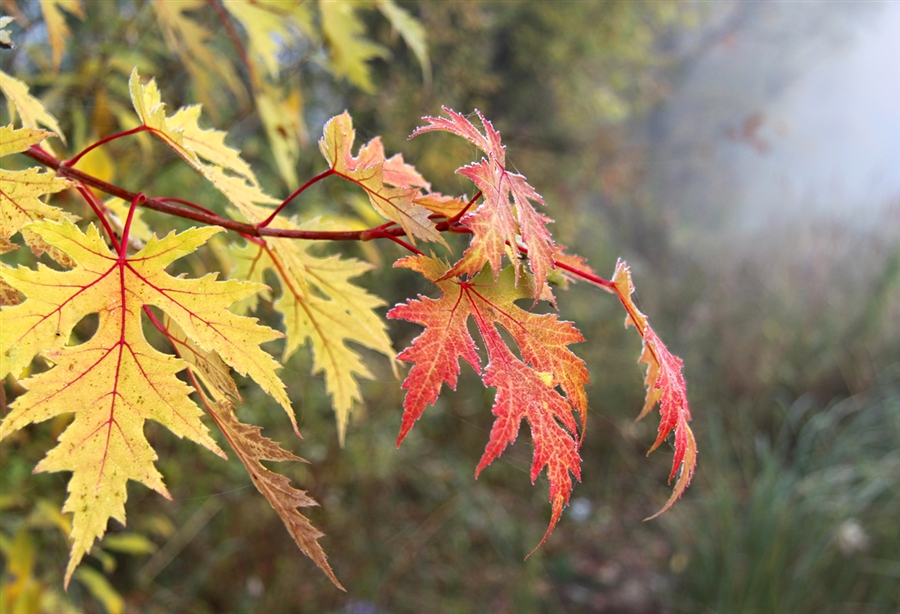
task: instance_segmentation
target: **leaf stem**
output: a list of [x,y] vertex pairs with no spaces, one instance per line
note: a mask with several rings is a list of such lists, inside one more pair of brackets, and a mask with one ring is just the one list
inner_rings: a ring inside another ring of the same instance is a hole
[[482,191],[480,190],[475,193],[475,194],[469,201],[465,207],[459,212],[451,218],[447,220],[449,224],[454,224],[460,220],[463,215],[467,212],[478,198],[482,196]]
[[[240,234],[251,240],[256,237],[269,237],[329,241],[365,241],[382,238],[394,241],[414,253],[421,254],[420,250],[399,238],[407,235],[404,229],[391,222],[370,229],[350,231],[318,231],[271,228],[267,226],[287,204],[311,185],[331,175],[343,176],[329,168],[308,181],[293,193],[263,222],[257,225],[245,223],[223,217],[206,208],[189,201],[173,198],[153,198],[145,197],[139,206],[202,223],[219,226]],[[107,182],[65,164],[39,147],[33,145],[24,154],[40,163],[57,171],[60,176],[67,177],[128,201],[134,202],[138,194]],[[458,221],[461,216],[482,195],[478,191],[463,210],[452,218],[434,225],[437,231],[464,234],[471,234],[471,230]],[[554,259],[554,265],[582,279],[614,292],[616,288],[613,282]],[[103,216],[92,202],[94,208],[110,235],[114,236]],[[527,247],[517,246],[520,251],[527,255]]]
[[139,193],[132,201],[124,227],[118,251],[118,253],[120,260],[124,260],[127,255],[127,249],[130,230],[135,210],[146,200],[145,194]]
[[73,167],[80,159],[91,151],[100,146],[122,137],[128,136],[150,130],[147,126],[142,125],[133,129],[108,136],[92,144],[80,152],[72,158],[64,161],[61,164],[66,167]]
[[78,182],[75,187],[87,202],[99,219],[117,252],[121,249],[119,241],[115,233],[109,223],[106,217],[107,208],[102,204],[88,187]]
[[309,180],[296,190],[275,209],[270,216],[256,226],[258,229],[266,228],[281,211],[281,210],[295,198],[313,184],[323,179],[337,173],[332,169],[330,168]]
[[615,284],[611,281],[598,276],[592,273],[580,270],[577,268],[554,259],[554,265],[558,268],[565,270],[581,278],[586,281],[593,283],[609,291],[617,292]]

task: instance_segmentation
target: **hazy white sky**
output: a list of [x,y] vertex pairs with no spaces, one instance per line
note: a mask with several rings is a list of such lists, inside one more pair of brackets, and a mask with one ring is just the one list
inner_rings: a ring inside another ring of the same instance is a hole
[[[844,45],[824,57],[790,87],[771,109],[773,122],[770,155],[760,157],[756,173],[798,196],[808,196],[838,209],[878,206],[886,199],[900,195],[900,1],[883,2],[880,12],[853,24],[853,34]],[[755,198],[751,191],[746,197]]]

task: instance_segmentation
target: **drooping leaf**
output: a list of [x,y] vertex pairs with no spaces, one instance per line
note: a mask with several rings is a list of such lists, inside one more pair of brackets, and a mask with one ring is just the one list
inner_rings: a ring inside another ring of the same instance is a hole
[[317,541],[323,534],[312,526],[308,519],[298,512],[298,508],[316,506],[316,502],[303,491],[292,488],[289,479],[267,469],[260,461],[306,461],[283,449],[275,442],[261,435],[261,428],[240,422],[235,415],[232,400],[241,398],[227,367],[215,351],[206,351],[200,348],[189,339],[177,323],[167,317],[163,322],[163,331],[181,358],[187,362],[192,375],[202,380],[213,400],[207,398],[202,390],[196,389],[205,407],[247,470],[255,486],[264,495],[281,518],[298,547],[317,564],[335,585],[342,589],[327,561],[327,557]]
[[203,9],[208,4],[203,0],[181,0],[174,2],[167,0],[154,0],[153,7],[168,43],[177,52],[191,76],[192,80],[202,100],[211,105],[216,99],[216,91],[226,90],[235,96],[239,104],[243,105],[248,101],[246,90],[231,62],[225,59],[208,44],[213,34],[186,13]]
[[238,387],[231,375],[230,369],[214,350],[205,350],[194,344],[178,324],[167,315],[164,315],[161,330],[172,346],[177,355],[188,364],[188,368],[200,379],[215,402],[238,401],[242,400]]
[[[127,480],[133,479],[169,497],[153,461],[157,458],[142,432],[146,419],[157,421],[180,437],[187,437],[222,456],[199,419],[200,411],[188,396],[190,388],[174,376],[187,365],[180,359],[157,351],[145,340],[141,317],[143,305],[154,305],[172,318],[199,347],[215,351],[229,366],[253,379],[293,417],[284,386],[274,371],[280,366],[258,346],[280,334],[227,310],[230,305],[262,289],[258,284],[235,281],[216,281],[214,274],[196,280],[170,276],[165,270],[170,263],[193,252],[221,228],[208,227],[152,239],[143,250],[127,258],[109,251],[93,224],[85,234],[69,221],[31,223],[28,228],[71,257],[77,268],[59,272],[39,265],[37,269],[0,269],[0,276],[28,298],[23,303],[0,311],[0,374],[17,373],[39,352],[55,366],[21,382],[28,391],[16,400],[0,427],[0,439],[31,423],[74,411],[75,417],[53,450],[38,464],[36,471],[72,471],[65,511],[74,513],[71,556],[66,576],[67,581],[94,540],[104,535],[109,517],[123,522]],[[88,314],[99,314],[98,329],[91,339],[79,345],[65,346],[74,325]]]
[[230,403],[221,402],[210,406],[211,414],[231,446],[247,469],[256,488],[264,495],[281,519],[293,539],[302,552],[316,563],[338,588],[345,590],[334,574],[318,541],[324,534],[314,527],[307,518],[299,512],[298,508],[317,506],[317,502],[304,491],[291,486],[289,478],[271,471],[262,465],[261,461],[306,461],[280,447],[277,443],[261,435],[261,427],[244,424],[236,418]]
[[675,432],[674,446],[675,450],[672,469],[669,478],[670,482],[681,471],[671,496],[662,508],[648,519],[652,519],[667,511],[684,492],[693,477],[697,460],[697,448],[696,441],[688,423],[691,417],[687,396],[686,385],[682,372],[683,361],[669,351],[650,326],[647,318],[637,307],[631,297],[634,289],[629,267],[624,261],[618,260],[613,279],[617,295],[628,313],[624,326],[635,326],[643,340],[643,350],[639,361],[648,365],[645,381],[647,392],[644,406],[638,418],[643,419],[659,404],[661,418],[657,438],[648,454],[658,448],[666,439],[671,432]]
[[400,153],[387,160],[380,138],[376,137],[361,147],[356,157],[351,153],[355,135],[350,115],[346,112],[326,122],[323,136],[319,142],[320,150],[332,169],[338,174],[360,185],[366,192],[373,207],[386,218],[399,224],[410,237],[446,244],[429,217],[430,211],[414,201],[421,196],[421,189],[430,187],[428,183],[412,166],[405,163]]
[[66,139],[55,118],[48,113],[41,102],[29,94],[29,88],[22,82],[1,71],[0,72],[0,89],[8,101],[11,120],[15,121],[16,113],[20,118],[24,128],[38,128],[39,124],[48,128],[65,143]]
[[[61,220],[65,218],[78,219],[56,207],[45,204],[40,197],[63,190],[71,185],[68,180],[37,167],[16,171],[0,169],[0,240],[6,241],[27,223],[43,219]],[[48,137],[52,133],[38,129],[13,129],[11,125],[0,127],[0,157],[10,154],[24,151]]]
[[431,82],[431,67],[426,40],[426,32],[424,26],[408,12],[399,6],[392,0],[376,0],[376,5],[381,13],[386,17],[393,27],[400,35],[406,44],[413,52],[421,66],[424,80],[427,87]]
[[331,66],[335,77],[345,77],[354,85],[369,93],[373,92],[374,88],[367,64],[370,60],[387,57],[388,49],[365,38],[365,26],[357,14],[356,9],[361,3],[354,0],[337,1],[321,0],[318,4],[320,10],[322,34],[328,46]]
[[257,109],[268,139],[273,157],[280,175],[288,186],[296,186],[298,182],[296,168],[302,145],[308,141],[308,136],[303,119],[303,100],[299,89],[293,89],[285,96],[276,88],[264,82],[262,88],[254,91]]
[[54,71],[58,70],[61,62],[67,39],[72,35],[66,23],[63,9],[83,20],[84,16],[81,0],[41,0],[41,6],[52,52],[52,62]]
[[557,248],[546,226],[552,220],[534,209],[531,201],[544,205],[543,199],[526,181],[524,176],[508,171],[506,167],[505,148],[501,143],[500,135],[480,113],[476,111],[485,131],[484,135],[464,116],[452,110],[443,108],[449,117],[425,117],[428,124],[415,130],[410,138],[432,131],[447,131],[467,139],[485,153],[488,158],[460,168],[456,172],[472,180],[482,193],[484,201],[475,211],[465,214],[460,221],[474,232],[471,242],[463,256],[448,272],[447,276],[473,275],[481,271],[485,263],[489,263],[495,275],[499,273],[504,252],[512,263],[518,276],[519,270],[518,245],[520,241],[527,247],[530,267],[535,277],[535,300],[543,293],[549,271],[554,268],[553,255]]
[[[436,401],[443,382],[455,389],[459,372],[459,359],[463,358],[482,374],[482,360],[468,331],[468,319],[472,318],[485,346],[488,363],[483,373],[484,383],[497,389],[493,412],[496,418],[486,449],[476,470],[476,476],[516,439],[521,421],[526,419],[530,427],[534,448],[531,476],[532,483],[546,466],[552,509],[550,524],[541,544],[551,534],[573,489],[570,473],[580,480],[580,466],[578,424],[572,412],[578,413],[583,430],[587,414],[587,398],[583,387],[589,383],[589,376],[583,362],[568,349],[569,344],[583,341],[583,337],[570,322],[560,321],[554,314],[535,314],[519,308],[514,300],[534,297],[536,291],[531,277],[524,274],[517,285],[512,267],[505,268],[495,281],[487,268],[472,279],[447,278],[447,265],[434,258],[419,256],[402,259],[396,265],[416,270],[435,283],[443,293],[439,299],[420,298],[397,306],[388,313],[388,317],[409,320],[426,328],[398,358],[414,364],[403,386],[407,391],[398,446],[428,405]],[[521,359],[507,346],[498,330],[498,325],[511,335],[517,345]]]
[[[373,268],[369,264],[335,255],[321,257],[308,253],[312,242],[268,237],[263,240],[252,241],[232,253],[237,266],[233,276],[260,282],[269,270],[277,275],[281,288],[281,294],[273,305],[283,315],[287,341],[282,360],[286,360],[301,346],[310,341],[313,354],[313,373],[324,373],[327,393],[331,396],[337,420],[339,440],[343,444],[350,414],[354,404],[363,401],[357,378],[374,378],[357,351],[348,346],[348,342],[356,343],[393,358],[394,352],[383,321],[375,311],[384,302],[349,281]],[[277,217],[271,226],[276,228],[312,230],[327,229],[314,219],[299,226]],[[267,216],[268,210],[261,210],[253,218]],[[245,213],[253,211],[245,208]]]

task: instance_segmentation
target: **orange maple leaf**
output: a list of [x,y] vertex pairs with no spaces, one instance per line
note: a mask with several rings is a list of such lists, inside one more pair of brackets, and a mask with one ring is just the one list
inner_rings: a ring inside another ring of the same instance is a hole
[[472,276],[480,271],[489,262],[496,278],[500,271],[504,252],[512,263],[518,279],[519,269],[518,246],[521,241],[527,249],[530,266],[535,278],[535,299],[542,298],[549,271],[554,268],[554,254],[557,248],[546,226],[552,219],[534,210],[531,201],[546,205],[542,198],[522,175],[508,171],[506,167],[505,148],[501,143],[499,134],[480,112],[476,112],[485,130],[484,135],[463,115],[444,107],[449,117],[424,117],[429,125],[415,129],[410,138],[432,131],[446,131],[465,138],[487,154],[488,158],[459,168],[456,172],[472,180],[482,193],[484,201],[476,210],[463,216],[461,222],[474,232],[472,241],[460,260],[447,273],[447,278],[464,274]]
[[688,486],[694,474],[697,461],[697,448],[696,441],[688,423],[691,417],[687,396],[686,385],[682,372],[683,363],[680,358],[670,353],[664,344],[650,326],[647,318],[637,307],[631,298],[634,288],[629,267],[624,261],[618,260],[613,278],[616,293],[628,313],[624,326],[635,326],[643,340],[643,349],[639,361],[648,365],[645,383],[647,390],[644,406],[637,420],[643,419],[658,404],[660,409],[661,419],[656,440],[648,454],[658,448],[673,430],[675,431],[675,452],[669,481],[673,480],[680,469],[681,473],[668,500],[660,510],[647,519],[655,518],[672,507]]
[[[484,383],[497,389],[493,412],[496,417],[487,446],[476,470],[476,476],[516,439],[521,421],[527,420],[531,431],[534,449],[531,477],[533,483],[543,469],[547,468],[552,515],[548,529],[538,547],[548,538],[568,501],[573,486],[570,473],[580,480],[580,465],[578,427],[573,411],[580,416],[582,432],[586,421],[587,399],[584,388],[589,382],[589,375],[583,362],[568,349],[568,345],[585,340],[570,322],[559,320],[555,314],[532,314],[514,305],[516,299],[535,297],[534,281],[527,275],[516,286],[513,267],[506,268],[495,281],[486,270],[467,282],[456,278],[447,279],[447,266],[438,259],[418,255],[400,260],[395,265],[416,270],[438,285],[444,295],[440,299],[420,298],[397,306],[387,314],[389,318],[399,318],[425,325],[425,331],[397,358],[414,364],[402,387],[408,390],[404,403],[405,412],[398,440],[399,444],[428,405],[434,403],[444,382],[455,390],[461,356],[480,374],[482,362],[467,328],[469,317],[473,319],[485,346],[488,362],[483,374]],[[523,359],[518,358],[501,337],[497,325],[506,330],[514,340]]]
[[431,242],[446,243],[429,218],[430,210],[415,202],[421,195],[421,188],[429,188],[428,182],[410,165],[405,163],[400,153],[386,160],[380,137],[374,138],[360,148],[356,156],[352,156],[352,146],[355,139],[351,116],[346,112],[326,122],[323,136],[319,142],[321,152],[335,173],[361,186],[366,192],[373,207],[384,217],[400,225],[412,239],[419,238]]
[[[20,382],[28,391],[16,400],[0,427],[0,439],[31,423],[74,412],[75,417],[55,448],[36,466],[36,471],[72,471],[65,511],[74,513],[71,556],[66,575],[66,583],[94,540],[104,535],[109,517],[125,522],[126,481],[134,479],[168,497],[162,478],[153,463],[157,456],[143,435],[143,423],[149,418],[223,456],[200,420],[201,411],[189,397],[191,388],[174,376],[188,363],[154,349],[145,339],[141,314],[145,305],[156,306],[177,322],[191,341],[208,352],[214,350],[229,366],[252,378],[292,414],[284,386],[275,371],[280,365],[258,346],[281,335],[250,318],[233,315],[227,307],[265,288],[257,283],[216,280],[214,273],[196,280],[170,276],[164,269],[174,261],[191,253],[222,229],[217,227],[195,228],[159,239],[152,237],[144,249],[131,256],[110,251],[92,224],[86,234],[66,219],[61,223],[46,220],[25,226],[71,258],[77,268],[59,272],[40,265],[36,269],[0,269],[0,277],[28,298],[21,304],[0,310],[0,376],[19,373],[39,353],[51,360],[55,367]],[[91,339],[79,345],[66,345],[74,326],[88,314],[99,315],[98,330]]]

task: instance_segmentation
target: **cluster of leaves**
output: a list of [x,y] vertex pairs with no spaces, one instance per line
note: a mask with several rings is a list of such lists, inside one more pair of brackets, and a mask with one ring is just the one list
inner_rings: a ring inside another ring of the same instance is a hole
[[[17,234],[36,258],[44,254],[55,262],[0,268],[0,377],[20,378],[25,392],[14,401],[0,427],[0,439],[30,424],[73,412],[74,419],[36,470],[72,472],[64,511],[72,513],[71,550],[66,582],[112,518],[125,521],[126,482],[134,479],[168,497],[142,426],[148,418],[224,457],[200,417],[205,413],[212,419],[301,549],[340,587],[317,540],[322,536],[298,510],[316,503],[261,462],[300,459],[237,418],[235,407],[242,400],[230,370],[250,378],[284,408],[296,431],[297,425],[275,359],[259,346],[284,336],[284,360],[308,342],[315,372],[323,373],[343,442],[351,409],[362,399],[358,379],[373,377],[350,341],[385,355],[397,369],[385,322],[376,311],[384,302],[350,281],[372,268],[360,260],[310,251],[316,241],[388,239],[412,252],[394,265],[418,272],[441,292],[439,299],[420,297],[396,306],[386,315],[420,324],[426,330],[396,357],[413,365],[402,387],[407,390],[399,443],[446,383],[455,388],[462,356],[496,392],[493,410],[496,419],[477,475],[516,439],[523,418],[528,424],[534,447],[532,482],[546,467],[552,513],[545,540],[554,528],[581,473],[579,451],[586,431],[588,370],[568,346],[584,340],[573,324],[534,310],[540,300],[556,308],[552,286],[583,279],[617,295],[644,342],[641,362],[647,363],[647,399],[641,417],[658,405],[662,416],[655,448],[675,431],[675,456],[670,479],[681,472],[664,512],[684,492],[694,472],[696,453],[680,360],[669,353],[631,299],[633,288],[628,267],[620,261],[610,281],[602,278],[551,238],[543,200],[522,175],[507,170],[506,150],[491,123],[479,114],[480,129],[465,116],[445,108],[446,117],[430,117],[412,136],[441,130],[464,138],[484,153],[481,159],[456,171],[478,189],[473,199],[432,193],[429,182],[399,155],[388,158],[377,136],[354,152],[355,132],[347,112],[328,121],[319,145],[328,167],[281,201],[265,193],[250,166],[225,141],[225,133],[199,127],[200,105],[168,113],[154,80],[144,83],[135,68],[127,85],[139,125],[98,141],[65,161],[53,154],[48,137],[65,138],[57,122],[19,80],[2,73],[0,86],[21,126],[0,126],[0,155],[26,154],[42,167],[0,171],[0,249],[13,252]],[[159,139],[222,194],[230,206],[225,216],[184,198],[155,198],[127,190],[77,168],[80,160],[111,140],[145,132]],[[333,175],[359,187],[386,223],[362,230],[337,227],[320,219],[287,218],[281,211],[309,186]],[[225,246],[236,265],[225,282],[214,273],[193,279],[168,273],[171,264],[190,255],[224,230],[237,240]],[[195,221],[198,226],[159,238],[142,217],[148,208]],[[64,191],[75,191],[95,217],[82,225],[71,211],[46,203],[46,197]],[[268,58],[261,34],[254,40],[250,4],[223,3],[246,26],[252,55]],[[469,245],[455,262],[416,247],[422,241],[449,255],[443,232],[470,236]],[[283,334],[246,315],[258,306],[260,297],[283,315]],[[74,326],[91,313],[98,315],[97,331],[85,341],[73,337]],[[323,29],[330,10],[352,11],[352,4],[322,2]],[[166,354],[149,342],[150,330],[172,348]],[[281,288],[277,299],[262,280],[272,274]],[[485,349],[480,354],[469,328],[470,317]],[[49,369],[28,374],[38,356]],[[98,191],[123,200],[100,200]],[[384,1],[385,13],[400,10]]]

